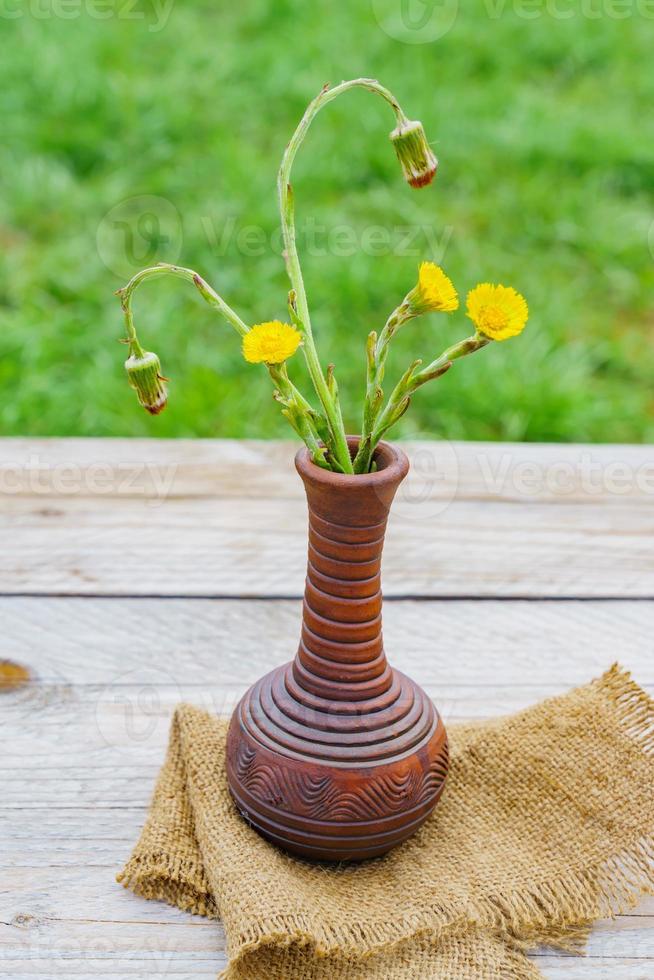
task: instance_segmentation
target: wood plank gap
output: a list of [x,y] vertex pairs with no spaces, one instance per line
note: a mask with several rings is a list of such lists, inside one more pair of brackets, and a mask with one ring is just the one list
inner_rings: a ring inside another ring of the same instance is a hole
[[[204,594],[134,593],[93,593],[47,592],[0,592],[0,599],[26,599],[117,600],[208,601],[251,602],[273,602],[302,601],[303,594],[278,594],[274,595],[252,594],[208,593]],[[414,594],[384,595],[384,603],[421,602],[430,603],[455,602],[506,603],[515,602],[546,603],[596,603],[601,602],[614,603],[635,602],[650,603],[654,601],[654,595],[539,595],[515,593],[496,595],[483,595],[460,593],[443,593],[436,595]]]

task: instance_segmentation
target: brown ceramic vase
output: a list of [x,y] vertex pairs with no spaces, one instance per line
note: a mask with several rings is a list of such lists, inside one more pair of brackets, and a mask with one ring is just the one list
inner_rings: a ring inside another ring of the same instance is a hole
[[395,446],[381,442],[376,454],[377,471],[364,475],[343,475],[317,468],[303,447],[296,456],[296,467],[304,483],[309,507],[309,553],[301,638],[296,658],[263,677],[245,694],[232,717],[227,744],[227,772],[230,789],[239,810],[252,827],[281,848],[313,860],[356,861],[383,854],[413,834],[429,816],[440,798],[448,771],[448,744],[445,728],[429,697],[410,679],[392,668],[386,660],[382,636],[380,565],[387,519],[396,490],[410,468],[405,454]]

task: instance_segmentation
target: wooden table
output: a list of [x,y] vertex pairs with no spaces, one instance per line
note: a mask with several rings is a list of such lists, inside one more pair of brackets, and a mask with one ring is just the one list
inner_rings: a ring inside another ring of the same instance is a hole
[[[137,837],[164,751],[172,707],[183,698],[225,714],[258,675],[293,655],[297,639],[306,550],[305,506],[290,444],[224,441],[0,440],[0,656],[30,668],[33,684],[0,693],[2,792],[0,798],[0,978],[124,980],[128,978],[213,978],[226,961],[221,926],[133,896],[113,882]],[[420,443],[408,446],[414,469],[395,506],[388,537],[384,567],[386,647],[395,665],[412,674],[436,700],[447,719],[480,718],[510,712],[589,680],[619,659],[649,691],[654,691],[654,455],[648,447]],[[649,900],[634,913],[596,927],[586,960],[543,953],[536,959],[548,978],[650,980],[654,977],[654,902]]]

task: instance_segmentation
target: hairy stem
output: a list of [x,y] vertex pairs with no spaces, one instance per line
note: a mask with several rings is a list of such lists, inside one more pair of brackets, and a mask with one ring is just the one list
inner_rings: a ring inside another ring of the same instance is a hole
[[345,92],[357,87],[366,89],[380,96],[392,107],[398,123],[407,119],[391,92],[374,79],[361,78],[344,82],[332,88],[325,86],[318,96],[311,102],[285,150],[278,176],[278,191],[287,271],[294,291],[298,318],[304,334],[304,354],[313,384],[325,413],[331,436],[331,451],[345,473],[354,472],[348,448],[342,416],[337,398],[332,395],[320,363],[313,336],[309,310],[296,242],[294,201],[290,178],[292,166],[296,155],[313,120],[321,108]]
[[419,360],[414,362],[407,370],[393,390],[384,409],[379,416],[370,437],[366,456],[361,462],[361,472],[367,472],[372,462],[376,447],[385,434],[401,417],[409,406],[412,395],[422,385],[443,375],[452,367],[454,361],[477,351],[491,342],[481,335],[476,334],[449,347],[440,356],[423,368],[419,369],[423,363]]
[[[163,263],[142,270],[131,279],[126,286],[118,291],[124,316],[127,339],[131,354],[141,358],[144,352],[136,333],[133,317],[132,304],[135,291],[144,282],[164,276],[173,276],[192,283],[206,302],[220,313],[242,338],[249,332],[249,327],[210,285],[195,271],[188,268]],[[268,371],[281,396],[285,416],[304,441],[311,453],[313,461],[323,467],[328,465],[320,431],[320,417],[291,381],[285,363],[280,365],[266,364]]]
[[367,382],[363,413],[362,434],[354,464],[355,473],[367,473],[366,460],[370,460],[370,450],[373,432],[383,401],[383,390],[381,386],[384,378],[386,360],[391,340],[395,333],[411,316],[409,304],[406,300],[392,312],[379,336],[373,333],[368,337],[367,352]]
[[137,288],[146,281],[164,276],[174,276],[193,283],[203,297],[209,304],[220,312],[241,337],[248,332],[249,328],[233,309],[194,270],[174,265],[162,263],[156,266],[143,269],[130,280],[125,287],[117,291],[125,318],[127,337],[130,345],[139,346],[133,322],[132,299]]

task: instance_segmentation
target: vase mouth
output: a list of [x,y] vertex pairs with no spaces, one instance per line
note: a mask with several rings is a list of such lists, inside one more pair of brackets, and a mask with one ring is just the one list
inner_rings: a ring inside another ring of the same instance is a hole
[[[388,442],[380,441],[373,456],[378,468],[373,472],[361,474],[346,474],[324,469],[313,462],[308,449],[302,446],[295,455],[295,465],[301,477],[328,486],[353,489],[379,487],[389,484],[399,484],[407,474],[409,467],[409,461],[404,451],[397,446]],[[347,436],[348,445],[353,459],[356,454],[360,440],[360,436]]]

